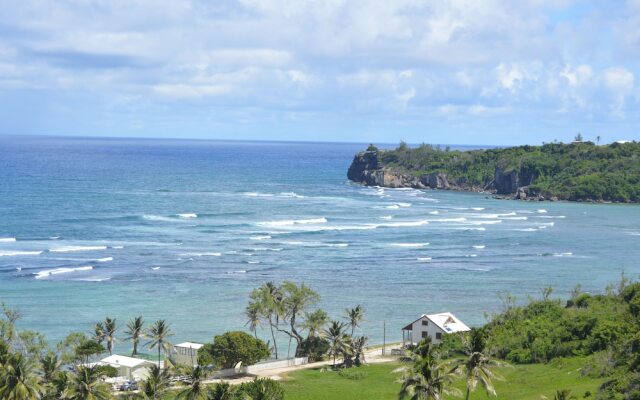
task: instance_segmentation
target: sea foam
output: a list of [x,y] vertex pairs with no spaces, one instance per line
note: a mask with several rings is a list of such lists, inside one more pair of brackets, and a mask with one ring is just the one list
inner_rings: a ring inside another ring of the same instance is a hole
[[16,238],[12,237],[2,237],[1,239],[0,237],[0,242],[2,243],[11,242],[15,242],[16,240]]
[[42,251],[31,251],[11,250],[8,250],[4,251],[0,251],[0,257],[5,256],[21,256],[38,255],[42,253]]
[[50,277],[54,275],[64,274],[69,273],[80,271],[86,271],[94,269],[92,266],[83,266],[81,267],[62,267],[53,269],[45,270],[40,271],[35,274],[35,279],[42,279]]
[[57,247],[49,249],[50,252],[74,252],[89,251],[93,251],[106,250],[108,246],[60,246],[62,247]]

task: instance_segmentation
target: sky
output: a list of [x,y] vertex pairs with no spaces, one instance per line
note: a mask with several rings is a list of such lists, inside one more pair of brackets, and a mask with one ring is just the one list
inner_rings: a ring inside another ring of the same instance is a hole
[[579,132],[588,140],[640,139],[640,0],[422,0],[234,0],[0,0],[0,134],[326,141],[391,143],[395,142],[506,145],[571,140]]

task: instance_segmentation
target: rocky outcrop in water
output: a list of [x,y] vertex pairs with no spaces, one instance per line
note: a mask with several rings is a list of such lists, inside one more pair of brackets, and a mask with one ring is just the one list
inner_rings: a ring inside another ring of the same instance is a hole
[[415,175],[404,171],[399,171],[391,167],[385,166],[381,160],[377,151],[364,151],[356,155],[349,168],[347,174],[349,180],[369,186],[377,186],[393,188],[411,187],[421,189],[428,188],[444,190],[483,192],[491,193],[503,198],[511,198],[525,200],[545,200],[541,195],[530,190],[528,186],[534,181],[535,177],[534,173],[525,169],[515,170],[508,170],[500,165],[496,167],[493,179],[482,186],[476,186],[469,184],[466,180],[453,178],[442,172],[434,172],[426,174]]

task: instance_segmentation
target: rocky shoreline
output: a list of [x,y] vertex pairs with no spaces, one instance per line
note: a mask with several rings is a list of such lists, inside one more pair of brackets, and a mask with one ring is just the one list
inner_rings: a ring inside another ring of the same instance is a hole
[[356,154],[347,172],[348,180],[368,186],[376,186],[392,188],[406,188],[447,190],[484,193],[491,194],[494,198],[536,201],[558,201],[556,196],[545,196],[530,189],[529,185],[533,182],[534,176],[526,171],[507,171],[497,166],[493,178],[482,186],[472,185],[465,180],[452,178],[441,172],[436,172],[419,175],[415,175],[394,169],[383,164],[377,151],[366,151]]

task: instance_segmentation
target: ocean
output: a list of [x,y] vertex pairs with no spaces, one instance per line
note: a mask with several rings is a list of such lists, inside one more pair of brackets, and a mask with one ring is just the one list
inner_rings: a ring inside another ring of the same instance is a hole
[[501,295],[514,294],[520,302],[539,296],[541,287],[554,286],[552,297],[566,297],[577,283],[586,291],[596,292],[619,280],[621,272],[636,279],[640,271],[640,206],[622,205],[496,200],[485,194],[423,190],[364,187],[348,182],[345,174],[354,154],[367,146],[357,144],[23,137],[0,137],[0,301],[23,314],[19,327],[41,331],[54,343],[72,330],[90,333],[95,323],[107,316],[116,317],[121,330],[128,319],[142,314],[148,323],[163,317],[170,322],[174,341],[208,341],[227,330],[247,330],[244,310],[250,290],[266,281],[290,280],[311,285],[322,297],[321,305],[335,318],[342,317],[345,308],[361,304],[367,312],[363,330],[374,343],[382,342],[385,321],[387,341],[401,341],[401,328],[423,313],[451,311],[470,325],[481,325],[491,313],[502,310]]

